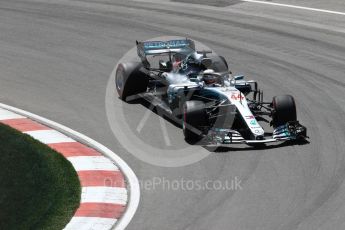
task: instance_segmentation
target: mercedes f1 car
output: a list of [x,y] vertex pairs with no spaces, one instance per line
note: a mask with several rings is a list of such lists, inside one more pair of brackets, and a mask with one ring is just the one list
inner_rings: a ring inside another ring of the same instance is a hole
[[[307,135],[307,129],[297,121],[295,99],[290,95],[275,96],[271,102],[263,102],[263,93],[258,87],[258,83],[253,80],[245,80],[243,76],[233,76],[224,57],[213,54],[211,50],[204,50],[196,51],[195,42],[187,38],[165,41],[154,41],[136,42],[139,61],[118,64],[115,77],[116,89],[121,100],[128,101],[140,97],[148,101],[157,108],[161,109],[172,118],[182,123],[183,133],[187,142],[195,143],[201,140],[204,145],[213,145],[220,146],[237,143],[258,144],[280,141],[305,139]],[[273,127],[273,132],[266,132],[258,121],[265,121]]]

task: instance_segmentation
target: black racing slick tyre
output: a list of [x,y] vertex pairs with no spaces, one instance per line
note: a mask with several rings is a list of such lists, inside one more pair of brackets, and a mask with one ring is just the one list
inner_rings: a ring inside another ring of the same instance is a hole
[[273,109],[272,114],[272,121],[273,127],[277,127],[285,124],[288,122],[293,121],[297,121],[297,117],[295,101],[293,97],[290,95],[279,95],[281,96],[277,96],[273,97],[272,104]]
[[219,58],[223,61],[224,65],[226,68],[227,71],[229,68],[228,64],[226,60],[223,56],[219,56]]
[[226,60],[223,56],[218,56],[211,58],[213,59],[213,63],[211,69],[212,69],[217,72],[227,72],[229,67],[228,68],[228,64]]
[[120,63],[117,67],[115,77],[115,81],[116,89],[118,93],[120,99],[124,101],[128,100],[128,96],[133,96],[137,94],[145,92],[147,89],[149,80],[145,73],[141,72],[140,69],[142,67],[142,63],[138,62],[130,62],[126,63]]
[[206,113],[205,104],[204,102],[195,100],[190,100],[192,101],[186,101],[183,106],[183,131],[185,139],[187,142],[191,142],[193,143],[197,141],[201,140],[203,132],[204,127],[207,125]]

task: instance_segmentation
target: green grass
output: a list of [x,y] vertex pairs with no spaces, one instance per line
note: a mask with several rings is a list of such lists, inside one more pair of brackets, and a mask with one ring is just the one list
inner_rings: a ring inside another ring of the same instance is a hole
[[56,229],[61,230],[67,224],[79,205],[81,190],[78,177],[72,165],[63,156],[27,135],[21,133],[10,127],[0,124],[0,229],[10,230],[31,229],[35,230],[44,229]]

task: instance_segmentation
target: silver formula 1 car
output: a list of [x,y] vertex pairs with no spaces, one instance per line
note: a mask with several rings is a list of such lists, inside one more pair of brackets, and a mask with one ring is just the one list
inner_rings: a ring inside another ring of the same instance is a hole
[[[186,38],[166,41],[155,41],[137,42],[138,62],[121,63],[117,66],[115,80],[116,88],[120,98],[125,101],[143,98],[175,120],[182,123],[183,132],[186,140],[190,143],[201,143],[207,145],[224,146],[235,143],[245,143],[251,145],[280,141],[305,139],[307,135],[306,127],[302,126],[297,120],[295,100],[292,96],[288,95],[275,96],[271,102],[263,102],[263,92],[259,90],[257,82],[252,80],[245,80],[243,76],[233,76],[225,59],[221,56],[216,55],[208,50],[196,51],[194,41]],[[266,132],[258,122],[268,122],[273,128],[273,132]]]

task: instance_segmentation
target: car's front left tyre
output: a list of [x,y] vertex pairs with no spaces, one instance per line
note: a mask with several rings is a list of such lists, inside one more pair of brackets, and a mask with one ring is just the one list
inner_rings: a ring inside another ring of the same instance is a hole
[[272,104],[273,109],[272,114],[272,121],[273,127],[277,127],[285,124],[288,122],[297,121],[297,115],[295,102],[294,98],[290,95],[279,95],[281,96],[277,96],[273,97]]

